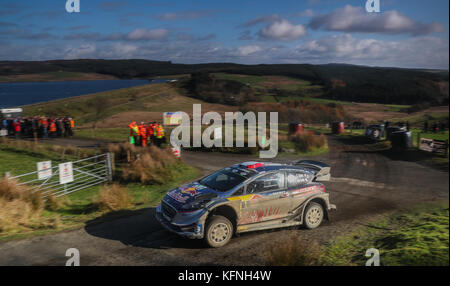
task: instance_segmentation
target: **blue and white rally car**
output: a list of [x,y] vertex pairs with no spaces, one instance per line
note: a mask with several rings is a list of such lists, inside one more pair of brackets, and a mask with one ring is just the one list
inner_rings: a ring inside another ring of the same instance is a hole
[[282,164],[255,162],[247,162],[231,166],[216,172],[192,183],[170,190],[156,209],[156,218],[167,229],[184,237],[196,239],[203,239],[212,247],[220,247],[227,244],[234,234],[252,231],[301,225],[309,229],[317,228],[328,216],[329,210],[337,208],[329,202],[329,194],[325,192],[325,187],[321,182],[331,180],[330,167],[323,163],[315,161],[300,161],[293,164]]

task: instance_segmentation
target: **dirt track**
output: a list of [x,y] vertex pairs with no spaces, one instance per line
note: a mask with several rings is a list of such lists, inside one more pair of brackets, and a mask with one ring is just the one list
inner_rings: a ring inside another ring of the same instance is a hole
[[[93,224],[81,229],[18,241],[0,243],[0,265],[64,265],[66,260],[65,251],[69,248],[76,248],[80,250],[81,265],[262,265],[264,260],[264,249],[273,242],[290,233],[294,233],[307,239],[325,242],[364,223],[370,218],[388,211],[424,201],[448,199],[449,178],[448,173],[435,170],[410,162],[392,160],[380,154],[366,151],[357,145],[344,145],[330,137],[330,153],[313,159],[323,160],[332,166],[333,180],[326,184],[332,201],[339,209],[331,215],[331,220],[315,230],[293,229],[250,233],[235,238],[225,247],[218,249],[207,249],[202,242],[183,239],[164,230],[153,218],[154,208],[134,212],[130,212],[130,216],[98,224]],[[209,172],[234,163],[252,159],[250,156],[244,156],[213,153],[186,153],[182,154],[187,162]],[[299,158],[282,157],[272,161],[289,162]]]

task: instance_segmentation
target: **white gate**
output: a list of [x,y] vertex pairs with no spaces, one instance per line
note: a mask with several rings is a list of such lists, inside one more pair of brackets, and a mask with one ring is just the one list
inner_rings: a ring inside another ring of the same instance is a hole
[[112,181],[112,162],[110,153],[107,153],[67,163],[72,163],[72,174],[73,180],[68,180],[71,182],[62,183],[60,179],[60,174],[59,165],[51,167],[51,175],[48,169],[49,175],[45,180],[39,179],[39,171],[32,172],[16,176],[9,178],[18,180],[20,185],[26,185],[28,190],[35,192],[40,191],[42,194],[43,198],[52,195],[56,197],[60,197],[96,185],[106,182]]

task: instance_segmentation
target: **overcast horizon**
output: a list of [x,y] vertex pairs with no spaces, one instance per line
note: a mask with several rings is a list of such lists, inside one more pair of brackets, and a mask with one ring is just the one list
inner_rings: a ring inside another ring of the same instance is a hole
[[329,0],[281,1],[274,6],[273,1],[228,1],[224,3],[173,1],[123,1],[81,0],[81,13],[66,13],[65,0],[42,0],[29,3],[3,0],[0,6],[0,60],[24,60],[89,59],[143,59],[184,64],[205,63],[272,64],[326,64],[335,63],[370,66],[449,70],[449,2],[445,0],[419,1],[380,0],[381,13],[368,13],[365,9],[366,0],[349,0],[345,1]]

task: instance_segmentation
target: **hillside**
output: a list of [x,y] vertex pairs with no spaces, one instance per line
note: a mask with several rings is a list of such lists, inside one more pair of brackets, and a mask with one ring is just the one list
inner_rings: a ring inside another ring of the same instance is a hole
[[392,68],[370,67],[338,64],[320,65],[298,64],[250,65],[241,65],[229,63],[194,64],[190,65],[167,62],[142,60],[53,60],[55,61],[29,62],[0,61],[0,77],[16,75],[59,72],[57,71],[89,73],[107,75],[119,78],[149,78],[166,75],[189,74],[196,72],[202,72],[262,76],[283,76],[306,81],[312,86],[323,86],[322,98],[360,102],[368,102],[388,104],[404,104],[413,105],[425,102],[432,105],[448,105],[448,71],[434,71]]
[[183,96],[181,92],[173,85],[169,84],[150,84],[140,86],[68,98],[35,104],[23,106],[24,111],[24,115],[30,115],[62,116],[69,115],[75,118],[77,126],[91,127],[95,123],[97,127],[102,128],[125,127],[132,121],[161,121],[163,112],[168,111],[184,111],[191,115],[192,113],[192,105],[196,103],[202,103],[202,112],[215,111],[221,113],[228,111],[233,111],[237,109],[230,106],[208,103],[189,97]]

